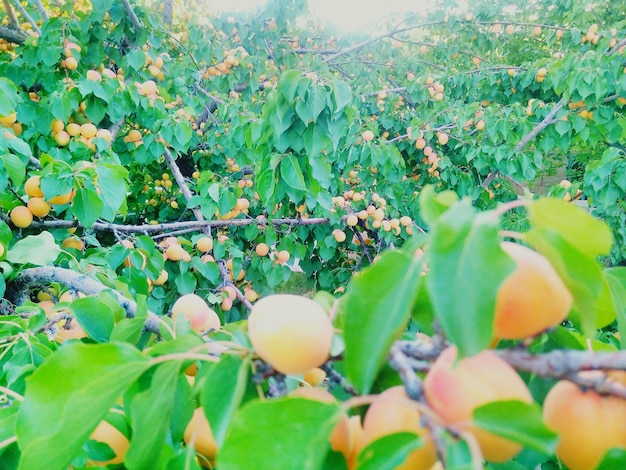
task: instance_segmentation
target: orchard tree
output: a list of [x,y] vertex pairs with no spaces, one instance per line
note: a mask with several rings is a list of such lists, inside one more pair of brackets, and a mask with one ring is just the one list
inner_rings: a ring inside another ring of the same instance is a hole
[[[303,0],[274,0],[255,12],[211,16],[200,1],[133,2],[129,0],[4,2],[0,27],[0,260],[0,467],[23,470],[105,467],[130,469],[495,469],[617,469],[626,465],[626,270],[618,265],[626,260],[626,117],[626,10],[623,2],[475,0],[468,11],[447,0],[425,11],[382,21],[369,33],[341,34],[310,16]],[[566,175],[539,196],[536,181],[554,173]]]

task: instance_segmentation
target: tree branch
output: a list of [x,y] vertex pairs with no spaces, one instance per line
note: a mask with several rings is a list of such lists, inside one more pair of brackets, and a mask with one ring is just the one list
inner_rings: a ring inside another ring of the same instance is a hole
[[142,27],[141,23],[138,18],[131,5],[130,4],[129,0],[121,0],[125,11],[135,29],[135,32],[138,33],[141,31]]
[[37,24],[34,20],[28,13],[18,0],[12,0],[13,3],[15,7],[19,10],[21,14],[32,27],[32,28],[37,34],[41,35],[41,30]]
[[0,26],[0,38],[4,39],[9,42],[16,44],[23,44],[28,37],[27,33],[20,29],[15,29],[4,26]]
[[554,107],[542,121],[525,136],[521,139],[515,147],[514,150],[518,152],[520,151],[533,139],[544,129],[555,122],[554,118],[558,112],[562,109],[565,103],[565,99],[561,98]]
[[[31,289],[44,283],[53,282],[58,282],[70,288],[88,295],[92,295],[107,290],[116,297],[120,305],[126,312],[127,318],[134,318],[137,311],[137,304],[132,300],[125,297],[115,290],[84,274],[65,268],[50,266],[29,268],[23,270],[14,281],[9,284],[7,290],[7,298],[17,305],[21,305],[26,300]],[[143,328],[158,335],[159,331],[158,325],[161,319],[156,314],[149,312]]]
[[47,21],[49,18],[46,10],[40,0],[33,0],[33,2],[38,10],[41,17],[43,21]]

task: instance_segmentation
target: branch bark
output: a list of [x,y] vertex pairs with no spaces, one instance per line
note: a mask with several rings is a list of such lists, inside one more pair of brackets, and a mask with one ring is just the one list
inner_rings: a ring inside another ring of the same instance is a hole
[[562,109],[565,103],[565,99],[561,98],[550,112],[535,128],[520,140],[514,149],[518,152],[520,151],[533,139],[543,130],[547,127],[555,122],[555,117],[558,112]]
[[4,26],[0,26],[0,38],[4,39],[9,42],[16,44],[23,44],[28,37],[27,33],[20,29],[15,29]]
[[135,29],[135,32],[138,33],[142,30],[142,25],[132,7],[130,4],[129,0],[121,0],[125,11]]
[[[108,289],[117,299],[120,305],[126,312],[128,318],[134,318],[137,311],[137,304],[132,300],[125,297],[115,290],[84,274],[69,269],[52,266],[44,266],[46,267],[28,268],[23,270],[16,279],[7,286],[7,298],[15,304],[20,305],[26,300],[31,289],[44,283],[53,282],[58,282],[70,288],[88,295],[96,294]],[[149,312],[144,326],[146,330],[158,334],[160,318],[154,312]]]

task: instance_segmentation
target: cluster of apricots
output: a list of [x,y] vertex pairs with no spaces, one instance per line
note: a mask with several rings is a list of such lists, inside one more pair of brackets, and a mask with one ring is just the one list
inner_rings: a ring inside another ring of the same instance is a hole
[[24,191],[29,198],[26,205],[19,205],[13,208],[10,213],[10,218],[13,224],[19,228],[27,228],[32,224],[34,216],[42,218],[47,216],[51,209],[57,206],[63,206],[70,203],[74,197],[75,191],[73,190],[65,194],[59,195],[49,198],[45,197],[40,185],[41,176],[37,175],[33,175],[27,179],[24,185]]
[[[413,233],[413,220],[408,216],[402,216],[398,218],[388,218],[386,213],[387,205],[386,200],[377,193],[372,193],[368,199],[365,192],[350,190],[341,195],[333,197],[333,205],[346,211],[345,223],[349,227],[356,227],[362,220],[366,229],[381,230],[385,232],[393,232],[398,236],[403,228],[409,236]],[[346,235],[342,230],[336,229],[332,234],[338,242],[344,242]]]
[[[63,147],[67,146],[71,141],[74,138],[85,144],[89,148],[95,151],[96,148],[94,139],[101,139],[108,144],[112,141],[112,133],[107,129],[98,129],[92,122],[86,122],[79,124],[71,120],[67,124],[56,118],[51,124],[51,134],[58,146]],[[83,102],[79,109],[84,112],[85,106]]]
[[243,46],[238,46],[237,48],[224,51],[224,55],[223,60],[214,65],[207,67],[203,75],[203,79],[208,79],[212,77],[217,77],[231,72],[231,69],[239,66],[242,60],[243,60],[250,55],[248,53]]

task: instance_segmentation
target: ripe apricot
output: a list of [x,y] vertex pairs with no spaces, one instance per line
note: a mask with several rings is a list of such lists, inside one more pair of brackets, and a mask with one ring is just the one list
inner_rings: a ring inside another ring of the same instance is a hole
[[204,252],[208,252],[212,250],[213,246],[213,242],[212,238],[208,237],[205,236],[197,240],[196,245],[199,251]]
[[32,224],[33,220],[33,215],[30,211],[27,206],[17,206],[12,210],[10,214],[10,218],[12,222],[16,227],[21,228],[26,228]]
[[503,462],[512,458],[522,449],[521,445],[472,426],[472,414],[476,408],[491,402],[505,400],[518,400],[532,404],[532,397],[526,385],[513,368],[491,351],[484,351],[472,357],[466,357],[455,363],[457,352],[456,347],[448,347],[437,359],[424,379],[424,394],[429,405],[440,417],[445,424],[470,432],[476,437],[485,459],[492,462]]
[[86,139],[90,139],[96,136],[97,132],[97,129],[95,125],[91,123],[83,123],[80,128],[80,135]]
[[613,447],[621,447],[626,448],[626,400],[613,396],[602,396],[593,390],[583,390],[573,383],[563,379],[553,387],[546,397],[543,407],[543,416],[545,424],[552,429],[560,436],[556,449],[556,454],[570,470],[586,470],[596,468],[606,452]]
[[83,241],[79,238],[74,236],[72,236],[63,240],[62,245],[63,248],[72,248],[81,251],[84,249],[84,245]]
[[221,323],[218,316],[200,296],[192,293],[181,296],[172,307],[172,318],[174,322],[179,314],[183,314],[191,323],[191,327],[194,331],[201,332],[211,329],[216,329],[220,327]]
[[[344,413],[330,435],[329,440],[331,447],[334,451],[342,453],[347,460],[353,447],[353,441],[348,416]],[[326,390],[321,388],[302,387],[294,390],[288,395],[292,397],[299,397],[321,402],[326,403],[336,403],[336,399],[331,393]]]
[[276,259],[277,263],[282,264],[286,263],[290,258],[290,254],[289,252],[285,250],[281,250],[276,253]]
[[266,256],[269,252],[269,246],[265,243],[261,242],[255,247],[255,251],[258,256]]
[[80,133],[81,127],[79,124],[75,123],[69,123],[66,127],[67,132],[70,136],[75,137],[79,135]]
[[56,205],[64,205],[70,203],[73,198],[75,194],[75,190],[73,188],[70,192],[53,197],[49,199],[49,203]]
[[5,116],[0,117],[0,126],[6,128],[10,127],[16,122],[17,118],[17,113],[13,112]]
[[67,57],[64,61],[65,67],[69,70],[76,70],[78,67],[78,62],[76,58],[72,57]]
[[173,243],[166,248],[165,254],[167,258],[172,261],[178,261],[182,260],[189,261],[190,257],[189,253],[178,243]]
[[374,139],[374,135],[373,131],[369,130],[367,130],[363,132],[361,136],[364,142],[365,141],[370,141]]
[[357,460],[361,451],[365,446],[365,436],[361,421],[360,415],[354,415],[349,418],[349,424],[353,442],[353,446],[347,459],[347,465],[349,470],[353,470],[357,468]]
[[420,413],[418,409],[410,404],[410,400],[403,386],[395,386],[386,390],[375,399],[370,406],[363,421],[364,441],[366,446],[380,438],[394,433],[407,432],[416,434],[422,438],[423,445],[410,453],[404,463],[397,467],[396,470],[422,469],[427,470],[437,461],[436,448],[428,430],[420,424]]
[[195,409],[191,419],[184,432],[183,441],[188,445],[193,445],[196,452],[211,461],[215,459],[218,449],[216,442],[209,423],[202,407]]
[[43,217],[47,216],[51,208],[50,204],[41,197],[32,197],[27,201],[27,206],[31,213],[35,216],[39,217]]
[[497,293],[495,314],[494,333],[495,337],[505,339],[521,339],[536,335],[548,328],[557,325],[567,317],[572,304],[572,296],[563,282],[547,259],[538,253],[524,246],[509,242],[502,242],[502,249],[516,262],[516,268],[502,283]]
[[118,464],[123,462],[125,454],[129,447],[129,441],[127,437],[115,427],[103,419],[89,437],[90,439],[108,444],[115,454],[114,458],[107,461],[96,461],[90,460],[90,465],[103,467],[111,464]]
[[53,133],[57,133],[63,130],[64,128],[64,124],[62,120],[58,119],[54,119],[51,124],[51,132]]
[[278,371],[285,374],[304,374],[309,370],[324,363],[329,357],[333,335],[333,326],[330,319],[321,306],[312,300],[305,297],[286,294],[278,294],[264,297],[255,304],[248,318],[248,331],[253,348],[260,357]]
[[154,285],[157,286],[165,284],[167,281],[169,276],[168,271],[164,270],[162,270],[159,276],[153,282]]
[[24,190],[28,196],[35,197],[43,197],[44,195],[41,189],[40,185],[40,181],[41,177],[39,175],[30,176],[26,181],[24,185]]
[[303,381],[314,387],[321,385],[326,377],[326,373],[322,368],[315,367],[306,372],[303,377]]
[[68,145],[71,139],[71,137],[66,131],[62,130],[57,133],[53,137],[55,141],[59,146],[63,147]]
[[110,143],[112,140],[112,136],[111,132],[107,129],[98,129],[97,134],[96,132],[96,137],[99,138],[103,139],[105,142]]

